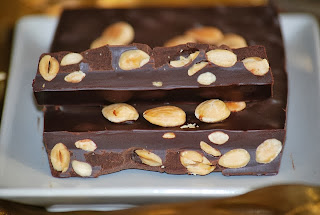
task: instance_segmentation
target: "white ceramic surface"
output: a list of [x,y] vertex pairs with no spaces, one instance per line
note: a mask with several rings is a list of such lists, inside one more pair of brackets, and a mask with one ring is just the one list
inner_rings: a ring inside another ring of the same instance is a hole
[[0,141],[0,198],[4,198],[37,205],[68,204],[138,204],[142,203],[176,201],[213,197],[222,197],[238,195],[260,187],[277,184],[287,184],[298,183],[320,185],[320,99],[319,95],[320,69],[319,32],[315,19],[309,15],[299,14],[281,15],[281,21],[287,56],[287,69],[289,76],[289,102],[287,134],[286,145],[280,171],[277,176],[262,177],[254,176],[246,176],[224,177],[219,172],[204,177],[198,176],[178,176],[138,170],[128,170],[94,179],[71,178],[65,179],[54,178],[50,175],[46,153],[42,141],[42,113],[37,107],[33,98],[31,84],[35,74],[39,55],[48,50],[57,23],[57,19],[40,16],[24,17],[18,24],[16,30],[7,92],[2,121]]

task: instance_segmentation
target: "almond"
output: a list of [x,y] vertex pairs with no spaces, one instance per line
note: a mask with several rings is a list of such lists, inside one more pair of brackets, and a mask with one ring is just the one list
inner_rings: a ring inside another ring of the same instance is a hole
[[225,45],[229,46],[230,48],[235,49],[242,48],[247,46],[247,43],[245,39],[241,36],[237,34],[229,33],[230,34],[225,34],[222,40],[217,43],[218,46]]
[[188,75],[191,76],[193,75],[202,69],[207,65],[208,65],[208,62],[199,62],[201,63],[197,63],[191,66],[188,70]]
[[269,72],[269,64],[267,60],[266,59],[262,59],[258,57],[250,57],[243,60],[242,61],[244,65],[245,68],[253,74],[258,76],[262,76]]
[[233,149],[222,155],[218,162],[219,165],[228,168],[240,168],[244,167],[249,163],[250,159],[250,154],[244,149]]
[[60,171],[63,173],[67,171],[69,167],[70,161],[70,153],[66,146],[62,143],[57,143],[52,149],[50,155],[51,164],[56,171]]
[[122,53],[119,60],[119,67],[124,70],[130,70],[139,68],[143,66],[149,62],[150,58],[150,56],[145,52],[141,50],[129,50]]
[[215,44],[223,38],[223,33],[218,28],[209,26],[202,26],[204,27],[200,27],[189,29],[185,34],[193,38],[197,41],[201,43],[211,44]]
[[75,145],[76,147],[86,151],[93,152],[97,147],[95,143],[90,139],[81,139],[83,140],[79,140],[75,142]]
[[187,151],[183,151],[180,155],[180,161],[183,166],[187,168],[188,172],[195,175],[206,175],[212,172],[215,168],[207,158],[203,156],[199,153],[195,151],[189,150]]
[[182,67],[190,63],[198,56],[200,52],[198,51],[197,51],[193,53],[188,56],[189,57],[180,56],[179,60],[176,60],[170,61],[170,65],[173,67],[179,68],[177,67]]
[[143,149],[139,150],[135,150],[135,153],[138,155],[142,162],[143,163],[150,166],[161,166],[162,164],[162,159],[157,155],[147,150]]
[[216,77],[213,73],[209,72],[205,72],[205,73],[200,74],[197,79],[197,82],[202,85],[210,85],[216,81]]
[[279,140],[275,139],[267,139],[257,147],[256,152],[256,161],[259,163],[264,163],[264,164],[272,162],[279,154],[281,152],[282,148],[282,144]]
[[78,83],[82,81],[86,75],[84,72],[80,71],[75,71],[65,76],[64,79],[66,82],[73,83]]
[[243,102],[225,102],[225,103],[230,111],[233,112],[238,112],[244,110],[246,107],[246,103],[242,101]]
[[102,109],[102,113],[104,117],[110,121],[115,123],[119,123],[131,120],[137,120],[139,117],[139,115],[136,109],[132,106],[128,104],[124,103],[118,103],[107,106],[106,106]]
[[80,63],[83,59],[83,56],[81,54],[77,53],[69,53],[63,57],[60,63],[61,66],[72,65],[72,64],[76,64]]
[[195,115],[200,121],[208,123],[212,123],[221,121],[229,117],[230,113],[230,111],[227,107],[223,101],[216,99],[211,99],[213,100],[208,100],[204,102],[203,102],[197,106],[195,111]]
[[165,139],[172,139],[176,137],[175,133],[171,132],[168,132],[162,135],[164,136],[161,136]]
[[215,49],[215,50],[208,51],[206,54],[208,60],[218,66],[225,67],[232,67],[237,61],[237,56],[232,52],[228,50],[219,49]]
[[216,144],[221,145],[225,143],[229,140],[229,136],[225,133],[221,131],[215,131],[208,135],[208,139],[213,143]]
[[160,106],[162,107],[158,107],[147,110],[143,113],[143,117],[148,121],[153,124],[158,125],[164,127],[172,127],[179,126],[185,123],[186,119],[186,114],[181,108],[173,106]]
[[221,152],[217,149],[214,148],[205,142],[203,141],[201,141],[200,144],[200,148],[205,152],[208,154],[215,156],[221,156]]
[[77,161],[78,160],[73,160],[72,163],[72,167],[75,172],[80,176],[84,177],[88,177],[91,176],[92,172],[92,168],[91,165],[85,162]]
[[50,56],[51,55],[46,55],[42,57],[39,63],[39,72],[43,78],[47,81],[50,81],[54,79],[55,78],[59,71],[59,63],[55,58]]
[[186,35],[179,35],[181,36],[177,36],[171,39],[166,42],[165,42],[164,46],[167,47],[176,46],[182,44],[191,43],[195,43],[196,41],[193,37]]

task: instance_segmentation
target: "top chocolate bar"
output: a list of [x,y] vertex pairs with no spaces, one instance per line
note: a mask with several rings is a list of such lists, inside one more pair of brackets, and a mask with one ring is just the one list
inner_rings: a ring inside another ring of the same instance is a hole
[[217,46],[203,44],[190,43],[171,47],[159,47],[152,49],[144,44],[135,44],[123,46],[106,46],[77,53],[66,52],[48,53],[41,55],[37,74],[33,84],[35,95],[39,104],[51,104],[55,105],[72,104],[105,104],[109,102],[122,102],[144,100],[186,101],[217,98],[232,101],[242,101],[266,99],[270,97],[273,81],[266,54],[263,46],[254,46],[237,49],[231,49],[226,46]]

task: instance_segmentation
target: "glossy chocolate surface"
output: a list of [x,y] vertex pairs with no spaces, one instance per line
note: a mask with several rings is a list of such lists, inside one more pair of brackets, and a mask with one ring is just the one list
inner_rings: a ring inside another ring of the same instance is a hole
[[[218,47],[209,45],[190,43],[173,47],[160,47],[153,49],[146,45],[142,44],[135,44],[128,46],[106,46],[99,48],[84,51],[80,53],[84,58],[82,61],[76,64],[65,66],[61,66],[57,75],[52,81],[45,81],[38,71],[33,84],[34,91],[38,104],[65,105],[71,104],[98,105],[119,102],[139,101],[143,100],[150,101],[176,101],[195,100],[219,98],[219,99],[233,101],[243,101],[262,100],[270,97],[272,93],[272,85],[273,81],[271,71],[262,76],[258,76],[253,74],[246,69],[241,61],[246,58],[251,57],[258,57],[262,59],[267,59],[264,46],[254,46],[231,50],[237,55],[237,61],[235,65],[231,67],[223,67],[215,65],[211,62],[205,67],[192,76],[188,76],[188,69],[197,63],[206,61],[206,52],[216,49],[229,49],[225,46]],[[149,62],[141,68],[132,70],[122,70],[119,66],[119,58],[124,51],[141,49],[149,54],[150,58]],[[179,59],[180,55],[186,57],[199,50],[197,58],[185,66],[176,68],[169,65],[170,61]],[[64,77],[71,72],[80,70],[86,74],[85,78],[79,83],[71,83],[64,81]],[[198,76],[206,72],[212,72],[216,77],[216,81],[209,85],[202,85],[197,82]],[[40,59],[45,55],[49,54],[60,62],[65,55],[71,53],[70,52],[46,53],[41,55]],[[154,86],[152,82],[161,82],[163,86]]]
[[[239,169],[225,169],[218,165],[215,171],[221,171],[225,175],[273,175],[278,173],[282,153],[272,162],[268,164],[258,164],[255,160],[255,148],[266,139],[275,138],[279,140],[284,144],[285,139],[287,95],[287,75],[285,69],[284,49],[278,19],[277,13],[272,6],[261,7],[239,8],[220,7],[216,8],[140,9],[127,10],[123,9],[115,10],[100,10],[96,9],[67,11],[62,15],[56,34],[51,51],[58,51],[67,50],[79,52],[88,48],[91,41],[97,37],[106,26],[117,21],[126,21],[133,25],[136,31],[136,36],[134,42],[145,43],[153,47],[162,45],[166,41],[174,36],[182,34],[186,29],[201,25],[209,25],[218,27],[225,33],[231,32],[241,34],[250,45],[262,45],[266,47],[268,57],[274,78],[273,97],[262,101],[248,102],[245,110],[236,113],[232,113],[230,117],[222,122],[211,124],[202,123],[193,116],[196,101],[176,104],[172,100],[167,103],[176,105],[187,111],[187,123],[196,123],[199,127],[192,129],[182,129],[178,127],[168,129],[150,124],[142,118],[141,113],[148,107],[161,105],[159,102],[149,103],[131,103],[139,110],[140,118],[136,122],[124,124],[113,124],[104,119],[101,113],[101,107],[62,107],[58,108],[48,107],[45,116],[44,142],[48,153],[56,143],[61,142],[65,143],[71,152],[71,159],[76,159],[90,163],[93,167],[93,177],[129,168],[135,168],[177,174],[187,174],[186,170],[179,162],[178,153],[186,149],[193,149],[203,153],[199,148],[199,142],[202,140],[212,145],[208,140],[208,134],[215,130],[223,131],[231,137],[226,144],[214,146],[224,153],[233,148],[245,148],[252,158],[247,166]],[[148,148],[160,156],[164,162],[164,168],[158,167],[150,167],[141,163],[133,151],[138,148]],[[89,137],[97,143],[98,149],[93,154],[74,148],[74,142]],[[52,174],[57,177],[64,177],[77,176],[70,167],[66,173],[58,172],[52,169]],[[169,131],[176,133],[176,139],[163,139],[162,134]],[[207,156],[215,165],[218,158]],[[106,160],[110,161],[110,165],[100,164]],[[85,35],[84,31],[91,33]]]

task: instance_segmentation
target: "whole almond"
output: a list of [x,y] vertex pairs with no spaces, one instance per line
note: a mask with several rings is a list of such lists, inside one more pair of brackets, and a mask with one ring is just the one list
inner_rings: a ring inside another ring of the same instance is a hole
[[211,99],[213,100],[208,100],[203,102],[196,107],[195,111],[195,115],[200,121],[208,123],[212,123],[221,121],[229,117],[230,113],[230,111],[227,107],[223,101],[216,99]]
[[86,75],[84,72],[80,71],[75,71],[65,76],[64,79],[66,82],[73,83],[78,83],[82,81]]
[[67,171],[69,167],[70,161],[70,153],[66,146],[62,143],[57,143],[52,149],[50,155],[51,164],[56,171],[60,171],[63,173]]
[[258,57],[250,57],[243,60],[242,61],[244,65],[245,68],[253,74],[258,76],[262,76],[268,73],[270,67],[268,62],[266,59],[262,59]]
[[132,120],[137,120],[139,117],[139,115],[136,109],[132,106],[128,104],[124,103],[117,103],[115,104],[114,104],[106,106],[102,109],[102,113],[104,117],[110,121],[115,123],[119,123]]
[[134,38],[135,34],[134,29],[129,23],[121,21],[122,22],[117,22],[107,27],[104,31],[101,36],[106,39],[107,44],[112,45],[126,45],[132,42]]
[[42,57],[39,63],[39,72],[43,78],[47,81],[50,81],[54,79],[55,78],[59,71],[59,63],[55,58],[50,56],[51,55],[46,55]]
[[264,164],[272,162],[279,154],[281,152],[282,148],[282,144],[279,140],[275,139],[267,139],[257,147],[256,152],[256,161],[259,163],[264,163]]
[[129,50],[122,53],[119,60],[119,67],[124,70],[130,70],[139,68],[143,66],[149,62],[150,58],[150,56],[145,52],[141,50]]
[[225,102],[225,103],[230,111],[233,112],[238,112],[244,110],[246,107],[246,103],[242,101],[243,102]]
[[143,117],[148,121],[153,124],[158,125],[164,127],[172,127],[179,126],[185,123],[186,119],[186,114],[181,108],[174,106],[160,106],[162,107],[158,107],[147,110],[143,113]]
[[161,166],[162,164],[162,159],[157,155],[147,150],[143,149],[139,150],[135,150],[135,153],[138,155],[142,162],[143,163],[150,166]]
[[225,34],[222,40],[217,43],[218,46],[225,45],[229,46],[230,48],[235,49],[242,48],[247,46],[247,43],[245,39],[241,36],[237,34],[229,33],[230,34]]
[[215,50],[208,51],[206,54],[208,60],[218,66],[225,67],[232,67],[237,61],[237,56],[232,52],[228,50],[219,49],[215,49]]
[[208,135],[208,139],[213,143],[216,144],[221,145],[225,143],[229,140],[229,136],[225,133],[221,131],[215,131]]
[[80,176],[84,177],[88,177],[91,176],[92,172],[92,168],[91,165],[85,162],[77,161],[78,160],[73,160],[72,163],[72,167],[75,172]]
[[218,162],[219,165],[228,168],[240,168],[244,167],[249,163],[250,159],[250,154],[244,149],[235,149],[228,151],[228,152],[221,156]]
[[81,139],[83,140],[79,140],[75,142],[75,145],[76,147],[81,149],[87,151],[93,152],[97,147],[95,143],[90,139]]
[[80,63],[83,59],[83,56],[81,54],[77,53],[69,53],[63,57],[61,61],[60,65],[63,66],[69,65],[76,64]]
[[223,33],[218,28],[209,26],[202,26],[204,27],[200,27],[189,29],[185,34],[193,38],[197,41],[201,43],[211,44],[215,44],[223,38]]
[[210,85],[216,81],[216,77],[213,73],[209,72],[205,72],[205,73],[200,74],[197,79],[197,82],[202,85]]
[[166,42],[165,42],[164,46],[167,47],[176,46],[182,44],[191,43],[195,43],[196,41],[193,37],[186,35],[179,35],[181,36],[177,36],[171,39]]

